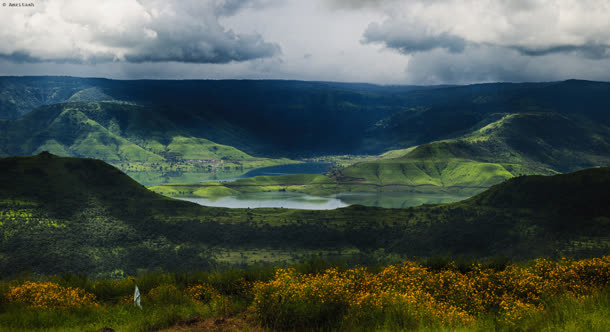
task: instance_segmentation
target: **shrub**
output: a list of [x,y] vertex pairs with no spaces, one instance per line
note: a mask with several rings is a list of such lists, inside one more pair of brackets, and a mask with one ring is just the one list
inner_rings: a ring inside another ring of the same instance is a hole
[[63,287],[51,282],[37,282],[27,281],[22,284],[10,288],[6,296],[9,302],[21,303],[35,308],[55,310],[56,309],[73,309],[85,306],[97,306],[94,295],[86,292],[81,288]]

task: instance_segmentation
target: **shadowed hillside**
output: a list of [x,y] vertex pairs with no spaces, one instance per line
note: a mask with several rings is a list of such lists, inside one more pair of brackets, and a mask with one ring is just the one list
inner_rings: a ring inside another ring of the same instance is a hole
[[[328,82],[222,80],[216,81],[120,81],[100,79],[37,77],[17,78],[3,77],[0,82],[4,86],[0,110],[6,119],[15,119],[39,106],[67,102],[97,102],[120,101],[145,107],[146,117],[120,117],[103,107],[99,116],[117,121],[121,128],[140,129],[144,140],[154,139],[158,131],[175,130],[182,136],[199,138],[234,147],[250,155],[260,156],[305,157],[326,154],[362,153],[377,154],[393,149],[400,149],[442,139],[459,137],[496,120],[493,114],[535,112],[579,115],[605,125],[610,125],[608,111],[610,102],[606,96],[610,94],[610,83],[577,81],[514,84],[504,83],[457,86],[381,86],[366,84],[332,83]],[[35,117],[44,117],[41,110]]]
[[[215,265],[220,253],[264,252],[268,261],[283,262],[294,252],[333,253],[357,262],[369,262],[386,257],[428,257],[438,255],[485,257],[505,255],[515,258],[526,258],[547,255],[585,256],[608,253],[610,168],[595,169],[550,177],[521,177],[495,187],[473,199],[451,204],[423,206],[405,209],[388,209],[357,206],[327,211],[276,209],[228,209],[203,207],[190,203],[168,199],[148,191],[115,168],[96,160],[56,157],[45,153],[38,156],[0,159],[0,267],[4,275],[29,271],[45,273],[80,272],[106,276],[115,273],[134,273],[137,268],[166,270],[204,268]],[[570,213],[561,212],[563,203]]]

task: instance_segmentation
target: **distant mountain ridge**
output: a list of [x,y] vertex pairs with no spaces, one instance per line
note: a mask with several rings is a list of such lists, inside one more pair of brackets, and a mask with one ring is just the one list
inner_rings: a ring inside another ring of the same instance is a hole
[[461,86],[381,86],[366,84],[265,80],[172,81],[154,80],[124,81],[62,77],[0,77],[0,114],[11,114],[12,120],[0,121],[0,156],[32,155],[45,151],[64,156],[98,158],[112,163],[147,185],[172,182],[196,182],[213,177],[220,169],[238,177],[245,169],[294,162],[286,159],[345,154],[381,154],[381,160],[353,165],[333,175],[337,181],[355,189],[377,190],[376,187],[355,187],[351,182],[358,181],[377,186],[390,185],[485,188],[519,174],[552,174],[599,166],[610,166],[610,83],[571,80],[545,83],[496,83]]
[[[461,86],[385,86],[344,83],[260,80],[196,80],[174,81],[152,80],[124,81],[62,77],[0,77],[0,114],[7,114],[4,119],[15,119],[39,106],[69,102],[96,102],[121,101],[145,107],[147,116],[169,124],[186,136],[206,139],[219,144],[231,146],[252,156],[301,157],[328,154],[358,153],[379,154],[391,149],[399,149],[443,139],[458,137],[494,121],[492,114],[534,112],[580,115],[605,125],[610,125],[610,83],[571,80],[560,82],[538,83],[496,83]],[[169,130],[159,123],[138,124],[132,121],[143,121],[141,117],[129,120],[131,125],[139,126],[146,131]]]

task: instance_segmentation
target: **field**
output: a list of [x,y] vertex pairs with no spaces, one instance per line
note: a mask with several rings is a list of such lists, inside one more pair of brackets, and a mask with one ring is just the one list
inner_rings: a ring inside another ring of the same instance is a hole
[[[140,272],[133,277],[113,279],[90,279],[83,275],[68,274],[44,277],[25,276],[0,282],[0,329],[10,331],[45,329],[50,330],[77,331],[110,328],[118,331],[179,330],[214,328],[228,330],[330,330],[461,330],[573,330],[604,331],[610,323],[610,256],[578,260],[562,259],[558,260],[538,259],[526,262],[514,263],[501,259],[482,261],[449,261],[441,258],[387,265],[360,266],[334,265],[313,256],[304,263],[285,266],[255,265],[245,269],[230,269],[182,273]],[[142,309],[133,306],[133,292],[136,284],[142,293]]]

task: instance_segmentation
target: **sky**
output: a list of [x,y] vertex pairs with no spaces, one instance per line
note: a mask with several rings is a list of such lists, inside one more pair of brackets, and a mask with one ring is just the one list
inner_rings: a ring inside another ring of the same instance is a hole
[[[374,83],[379,84],[463,84],[505,81],[516,82],[579,79],[610,81],[610,0],[176,0],[23,0],[19,2],[0,0],[0,75],[60,75],[125,79],[285,79]],[[33,6],[15,6],[24,3]]]

